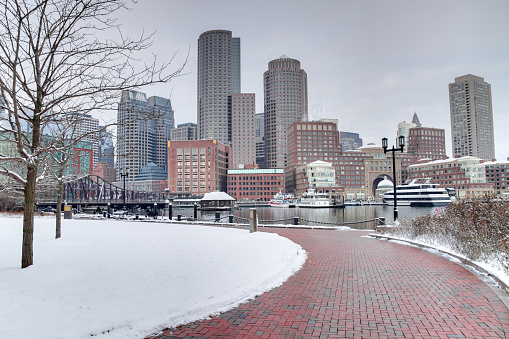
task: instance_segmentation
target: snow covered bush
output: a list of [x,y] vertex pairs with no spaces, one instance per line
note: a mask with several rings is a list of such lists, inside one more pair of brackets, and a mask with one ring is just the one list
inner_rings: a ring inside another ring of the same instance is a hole
[[495,264],[509,273],[509,203],[499,201],[493,196],[483,196],[485,197],[455,201],[437,213],[430,214],[411,220],[403,220],[400,226],[395,232],[397,236],[419,241],[433,245],[438,245],[446,247],[466,257],[471,260],[487,262]]

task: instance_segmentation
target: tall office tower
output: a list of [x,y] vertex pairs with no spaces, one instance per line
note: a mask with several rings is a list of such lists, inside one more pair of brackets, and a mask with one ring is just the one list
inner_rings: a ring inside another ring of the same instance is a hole
[[150,144],[149,161],[155,164],[166,172],[167,172],[168,168],[167,156],[168,152],[167,143],[170,138],[171,131],[174,127],[174,112],[172,108],[170,99],[154,96],[148,98],[149,122],[150,120],[149,131],[149,142]]
[[256,164],[256,149],[255,136],[256,132],[255,121],[255,93],[240,93],[230,95],[230,106],[232,126],[231,141],[231,149],[233,156],[230,155],[231,167],[232,169],[241,168],[241,165],[252,165]]
[[236,93],[240,93],[240,38],[232,38],[232,32],[225,30],[213,30],[202,33],[198,40],[198,73],[197,110],[198,140],[209,139],[217,140],[225,145],[229,145],[231,141],[231,114],[228,110],[228,99],[231,94]]
[[133,181],[140,173],[140,169],[151,162],[167,171],[167,144],[174,121],[170,100],[158,97],[151,97],[147,99],[146,94],[132,90],[127,90],[122,92],[121,99],[118,109],[117,118],[119,125],[117,129],[118,144],[117,149],[117,160],[116,164],[117,172],[117,180],[122,181],[121,173],[128,173],[126,180]]
[[197,130],[197,124],[193,123],[183,123],[185,124],[180,124],[175,128],[171,130],[171,136],[170,140],[175,141],[181,141],[196,140]]
[[450,111],[453,155],[455,157],[472,156],[488,160],[494,159],[495,154],[494,143],[493,120],[491,85],[481,77],[470,74],[456,78],[454,83],[449,84]]
[[340,131],[340,143],[342,147],[342,151],[355,150],[360,147],[363,146],[363,140],[360,138],[358,133]]
[[268,69],[264,74],[265,136],[266,152],[265,152],[267,168],[285,168],[287,161],[287,150],[286,146],[287,136],[287,129],[292,123],[300,121],[307,121],[308,117],[308,101],[307,74],[300,66],[300,61],[289,58],[284,55],[278,59],[270,61],[268,65]]

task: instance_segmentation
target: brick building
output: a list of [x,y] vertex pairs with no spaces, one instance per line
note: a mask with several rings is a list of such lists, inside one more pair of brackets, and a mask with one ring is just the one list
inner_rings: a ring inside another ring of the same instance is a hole
[[168,141],[168,187],[170,195],[174,197],[196,197],[215,190],[226,192],[227,187],[226,183],[229,158],[230,148],[214,140],[196,140],[192,141]]
[[285,178],[283,169],[257,169],[236,169],[228,170],[228,184],[227,193],[238,201],[270,201],[276,193],[284,190],[285,184]]
[[505,161],[492,161],[484,162],[486,178],[487,182],[492,183],[494,186],[495,193],[500,196],[509,195],[509,158]]
[[443,129],[426,127],[415,127],[408,130],[408,140],[405,141],[408,145],[407,152],[412,155],[417,159],[427,158],[433,160],[437,160],[447,158],[445,147],[445,130]]

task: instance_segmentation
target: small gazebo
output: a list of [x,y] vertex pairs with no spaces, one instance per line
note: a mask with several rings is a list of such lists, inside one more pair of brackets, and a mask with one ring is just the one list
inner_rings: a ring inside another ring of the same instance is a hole
[[228,195],[227,193],[218,191],[212,191],[214,192],[205,193],[202,199],[200,200],[201,210],[229,210],[233,207],[235,199]]

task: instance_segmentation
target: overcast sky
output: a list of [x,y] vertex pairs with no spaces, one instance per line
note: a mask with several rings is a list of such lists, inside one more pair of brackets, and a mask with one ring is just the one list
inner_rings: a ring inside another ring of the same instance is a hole
[[362,1],[244,0],[185,0],[140,0],[129,13],[121,13],[122,31],[127,34],[156,31],[152,51],[162,60],[178,54],[173,62],[176,69],[190,52],[184,74],[167,84],[141,88],[148,96],[155,95],[171,98],[177,124],[196,121],[197,71],[197,41],[201,33],[215,29],[231,30],[234,37],[241,37],[241,65],[242,93],[256,93],[256,112],[263,112],[263,73],[268,69],[268,62],[284,55],[299,60],[308,77],[309,103],[309,121],[324,118],[339,119],[339,130],[359,133],[365,144],[372,142],[380,144],[382,136],[395,139],[398,122],[410,121],[415,111],[424,127],[446,128],[447,154],[451,156],[451,145],[448,85],[457,77],[467,74],[473,74],[484,78],[492,87],[495,134],[495,152],[498,160],[505,160],[509,155],[509,137],[506,133],[509,126],[509,0],[447,0],[410,1],[406,0]]

